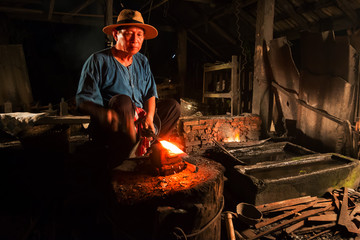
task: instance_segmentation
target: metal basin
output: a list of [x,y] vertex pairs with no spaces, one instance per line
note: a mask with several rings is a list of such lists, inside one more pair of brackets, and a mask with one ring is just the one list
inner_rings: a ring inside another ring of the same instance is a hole
[[298,145],[289,142],[283,141],[285,142],[268,142],[251,145],[245,145],[242,143],[225,143],[224,148],[234,157],[231,157],[223,151],[216,148],[208,151],[208,158],[214,159],[222,164],[228,169],[229,169],[236,165],[246,165],[269,164],[276,162],[287,161],[290,159],[297,159],[294,157],[300,157],[306,155],[315,154],[316,152],[310,150]]
[[338,154],[334,153],[326,153],[324,154],[317,154],[307,155],[300,157],[290,158],[285,161],[275,162],[268,164],[253,165],[247,166],[239,165],[235,166],[230,170],[229,179],[233,184],[230,185],[231,190],[239,199],[239,201],[248,202],[256,205],[309,195],[314,196],[322,196],[331,188],[347,187],[356,189],[359,184],[359,172],[360,174],[359,160]]
[[302,156],[312,154],[316,153],[315,152],[298,145],[288,142],[272,142],[264,144],[246,147],[238,147],[234,145],[225,146],[228,150],[235,157],[248,165],[252,165],[262,163],[270,164],[268,163],[272,162],[276,162],[292,158],[298,156]]

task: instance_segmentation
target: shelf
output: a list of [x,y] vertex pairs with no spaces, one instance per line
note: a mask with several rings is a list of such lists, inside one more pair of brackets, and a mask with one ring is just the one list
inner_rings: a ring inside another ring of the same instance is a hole
[[[226,98],[230,99],[231,115],[240,115],[240,75],[239,60],[240,60],[238,56],[233,55],[231,62],[220,64],[208,64],[204,65],[203,74],[203,103],[206,103],[208,98]],[[220,91],[225,89],[230,92],[222,93],[224,92],[214,92],[215,89]],[[218,89],[218,84],[221,84],[221,88]]]
[[204,93],[204,97],[211,98],[231,98],[232,96],[231,97],[231,92],[225,93],[214,93],[206,92],[208,93]]
[[204,68],[204,72],[216,71],[226,69],[232,69],[233,66],[231,62],[227,63],[221,64],[210,66],[205,66]]

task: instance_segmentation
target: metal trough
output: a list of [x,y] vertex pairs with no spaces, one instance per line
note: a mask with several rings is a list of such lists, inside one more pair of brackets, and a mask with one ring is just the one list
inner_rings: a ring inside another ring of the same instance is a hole
[[278,162],[274,162],[267,164],[249,165],[238,165],[229,170],[229,178],[231,181],[230,187],[233,194],[237,196],[240,201],[251,203],[256,205],[309,195],[314,196],[322,196],[331,188],[347,187],[356,189],[359,184],[360,169],[359,160],[338,154],[334,153],[327,153],[323,154],[314,154],[291,158]]
[[268,164],[273,162],[277,162],[292,158],[294,157],[307,155],[311,154],[315,154],[316,152],[310,150],[298,145],[288,142],[267,142],[262,144],[245,147],[240,147],[233,144],[225,144],[224,147],[235,157],[243,162],[247,165],[264,164]]
[[219,148],[209,149],[207,157],[219,162],[229,169],[236,165],[248,165],[269,164],[275,162],[287,161],[292,158],[299,157],[306,155],[315,154],[316,152],[310,150],[303,147],[286,141],[282,142],[261,142],[251,145],[245,145],[242,143],[226,143],[222,146],[227,152],[227,153]]

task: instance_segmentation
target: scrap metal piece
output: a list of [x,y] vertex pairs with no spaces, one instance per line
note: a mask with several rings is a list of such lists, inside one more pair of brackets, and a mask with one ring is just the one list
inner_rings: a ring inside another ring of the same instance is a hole
[[339,118],[345,120],[349,120],[353,111],[354,101],[354,85],[352,85],[342,78],[329,75],[317,75],[313,74],[308,71],[303,70],[301,73],[301,82],[300,87],[299,98],[309,105],[317,109],[321,109],[331,115]]
[[299,206],[293,210],[269,219],[266,219],[268,220],[256,224],[255,227],[257,229],[261,228],[262,227],[266,226],[270,224],[281,220],[292,215],[294,215],[297,213],[309,208],[313,207],[316,203],[316,201],[305,205],[301,205]]
[[285,207],[297,205],[315,201],[315,200],[319,199],[317,197],[305,196],[303,197],[295,198],[283,200],[284,201],[279,201],[271,203],[268,203],[256,206],[256,207],[259,211],[266,212],[271,211]]
[[[299,89],[300,75],[298,70],[293,60],[291,50],[288,42],[285,37],[281,37],[273,40],[270,42],[270,46],[268,51],[268,55],[269,61],[275,82],[282,88],[287,91],[296,95],[299,93]],[[283,114],[285,119],[296,120],[297,112],[297,105],[296,100],[292,98],[280,91],[275,92],[279,98],[279,102],[281,106],[281,110]]]
[[164,147],[163,147],[161,143],[156,143],[151,146],[152,150],[150,157],[152,165],[158,172],[161,175],[165,176],[169,175],[183,171],[186,167],[187,166],[185,162],[182,157],[187,155],[185,153],[175,154],[170,153],[169,150]]
[[329,206],[322,208],[313,210],[309,210],[304,212],[302,212],[302,214],[296,217],[289,220],[286,220],[279,224],[265,231],[258,234],[254,237],[250,238],[251,239],[258,239],[271,233],[280,229],[289,224],[294,223],[307,218],[307,217],[315,215],[328,210],[331,206],[331,204],[329,204]]
[[353,223],[348,212],[348,188],[346,187],[344,187],[343,198],[341,206],[340,213],[339,217],[338,224],[344,226],[350,232],[360,234],[360,229],[358,228],[357,227],[354,222]]

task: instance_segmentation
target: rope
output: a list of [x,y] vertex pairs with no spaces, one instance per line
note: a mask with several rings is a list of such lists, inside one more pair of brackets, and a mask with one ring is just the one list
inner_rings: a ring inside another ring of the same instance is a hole
[[180,232],[180,233],[182,236],[177,235],[176,232],[173,232],[173,233],[177,238],[178,239],[183,239],[187,240],[189,238],[194,237],[200,234],[206,230],[221,214],[224,207],[224,197],[223,195],[221,200],[222,204],[218,212],[213,219],[212,219],[204,226],[199,230],[195,232],[190,234],[186,234],[180,227],[174,227],[174,230]]

